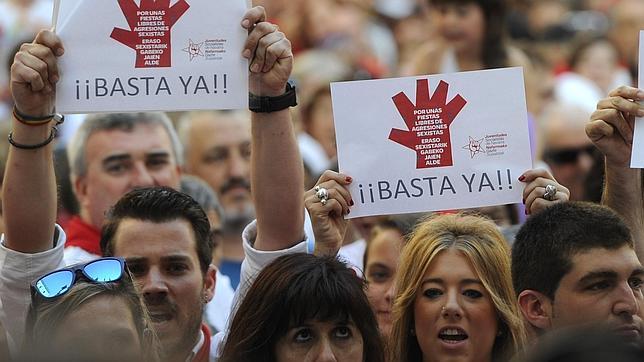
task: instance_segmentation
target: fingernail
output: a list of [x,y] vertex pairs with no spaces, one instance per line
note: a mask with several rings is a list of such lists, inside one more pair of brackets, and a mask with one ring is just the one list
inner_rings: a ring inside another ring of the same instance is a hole
[[641,91],[640,89],[636,95],[637,98],[640,99],[644,99],[644,91]]
[[248,28],[250,24],[249,20],[248,19],[244,19],[241,24],[243,24],[241,25],[245,28]]
[[348,208],[347,213],[347,215],[350,214],[350,210]]
[[525,206],[525,199],[522,199],[522,202]]
[[64,53],[64,49],[62,48],[57,48],[56,51],[56,55],[59,56],[63,55]]
[[521,175],[518,180],[520,181],[524,181],[526,177],[523,175]]
[[50,80],[54,83],[57,83],[59,81],[59,77],[56,75],[52,75]]
[[345,178],[346,183],[347,182],[350,183],[352,182],[352,178],[348,176]]
[[251,50],[249,49],[245,49],[242,54],[243,57],[249,59],[250,59],[251,54]]
[[351,205],[349,206],[354,206],[354,201],[351,199],[349,203]]
[[252,65],[250,69],[252,73],[257,73],[260,69],[259,65],[256,63]]
[[528,209],[524,210],[525,215],[528,215],[528,210],[526,210]]

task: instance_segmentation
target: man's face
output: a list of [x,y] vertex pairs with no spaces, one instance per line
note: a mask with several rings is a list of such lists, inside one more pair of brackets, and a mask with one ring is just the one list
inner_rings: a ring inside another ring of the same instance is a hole
[[570,200],[584,200],[585,196],[585,180],[594,163],[592,155],[594,148],[591,142],[585,134],[583,126],[579,126],[567,124],[559,124],[551,128],[547,135],[547,144],[544,150],[544,159],[548,164],[552,171],[553,175],[558,182],[570,189]]
[[235,114],[216,114],[202,113],[195,116],[192,120],[186,158],[186,171],[201,178],[207,182],[218,195],[225,212],[226,219],[253,218],[253,207],[250,190],[250,157],[251,147],[250,120]]
[[642,320],[639,315],[641,304],[644,300],[642,293],[642,280],[644,276],[644,271],[633,249],[627,246],[615,250],[596,248],[572,256],[572,270],[562,278],[552,303],[551,321],[553,328],[581,325],[589,323],[606,323],[629,339],[636,341],[642,340]]
[[172,144],[168,134],[162,126],[141,124],[136,126],[130,133],[120,130],[98,131],[94,133],[88,138],[85,151],[87,166],[87,171],[85,175],[77,178],[74,183],[75,191],[81,206],[81,215],[85,221],[98,228],[102,226],[106,211],[112,206],[126,193],[136,188],[154,186],[166,186],[178,188],[180,177],[180,171],[172,149]]
[[190,351],[197,341],[202,319],[203,305],[212,298],[214,290],[214,270],[209,270],[204,277],[199,264],[194,233],[188,221],[180,219],[159,223],[130,219],[125,219],[120,222],[113,241],[114,255],[126,258],[127,265],[142,293],[153,323],[165,352],[170,356],[183,351]]

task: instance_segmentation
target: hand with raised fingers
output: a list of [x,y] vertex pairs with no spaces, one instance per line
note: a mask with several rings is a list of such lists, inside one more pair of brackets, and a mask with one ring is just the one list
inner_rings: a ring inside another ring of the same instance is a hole
[[526,214],[531,215],[537,213],[557,203],[569,201],[570,191],[564,186],[558,183],[552,175],[547,170],[541,169],[531,169],[522,174],[518,180],[526,183],[523,194],[523,199],[526,209]]
[[285,93],[286,87],[293,65],[293,55],[290,42],[283,32],[279,31],[278,26],[266,21],[266,14],[264,8],[259,5],[246,12],[242,20],[242,26],[249,31],[242,55],[249,60],[249,68],[250,72],[249,89],[251,93],[260,96],[278,96]]
[[596,146],[607,157],[607,163],[617,166],[629,166],[632,149],[634,126],[635,117],[639,117],[644,116],[644,107],[640,106],[637,102],[644,100],[644,91],[632,87],[622,86],[609,93],[609,97],[599,101],[597,105],[597,109],[591,116],[590,121],[586,126],[586,133]]
[[59,77],[57,58],[65,52],[61,40],[57,35],[47,29],[39,32],[32,43],[26,43],[21,46],[19,51],[15,56],[11,69],[10,88],[16,109],[21,114],[33,117],[40,117],[52,114],[55,106],[55,90]]
[[322,174],[315,187],[309,190],[305,194],[305,206],[310,216],[316,241],[314,253],[318,255],[332,256],[336,255],[342,244],[348,225],[348,221],[343,217],[351,212],[349,208],[353,205],[353,201],[349,192],[346,187],[352,182],[351,177],[333,171],[327,170]]

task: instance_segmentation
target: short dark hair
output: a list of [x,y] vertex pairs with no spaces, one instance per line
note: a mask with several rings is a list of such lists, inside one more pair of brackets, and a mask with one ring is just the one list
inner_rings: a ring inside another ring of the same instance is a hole
[[207,271],[212,260],[212,242],[210,236],[210,225],[206,214],[199,204],[190,196],[168,187],[151,187],[133,190],[124,195],[109,211],[101,235],[100,246],[104,256],[112,256],[114,252],[114,239],[121,221],[127,218],[158,223],[179,219],[183,219],[189,222],[195,235],[196,249],[201,269],[203,273]]
[[384,361],[384,352],[378,326],[364,291],[364,281],[343,263],[332,257],[319,257],[307,254],[298,253],[279,257],[260,272],[236,312],[230,326],[230,330],[222,350],[220,362],[255,361],[275,361],[275,347],[279,339],[287,333],[289,329],[311,320],[332,321],[351,320],[360,331],[363,341],[363,361],[380,362]]
[[632,237],[629,229],[622,219],[610,208],[586,202],[568,202],[555,205],[533,216],[522,226],[517,235],[512,250],[512,275],[515,292],[518,294],[525,290],[535,290],[553,299],[561,280],[573,267],[571,259],[575,254],[596,248],[615,250],[625,246],[633,247]]

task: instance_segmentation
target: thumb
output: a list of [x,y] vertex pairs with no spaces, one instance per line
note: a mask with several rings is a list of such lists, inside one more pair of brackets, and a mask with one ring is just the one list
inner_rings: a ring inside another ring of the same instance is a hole
[[606,122],[602,120],[597,120],[590,122],[586,125],[585,129],[587,136],[594,142],[599,142],[602,138],[607,137],[611,137],[614,133],[614,129],[611,125]]

